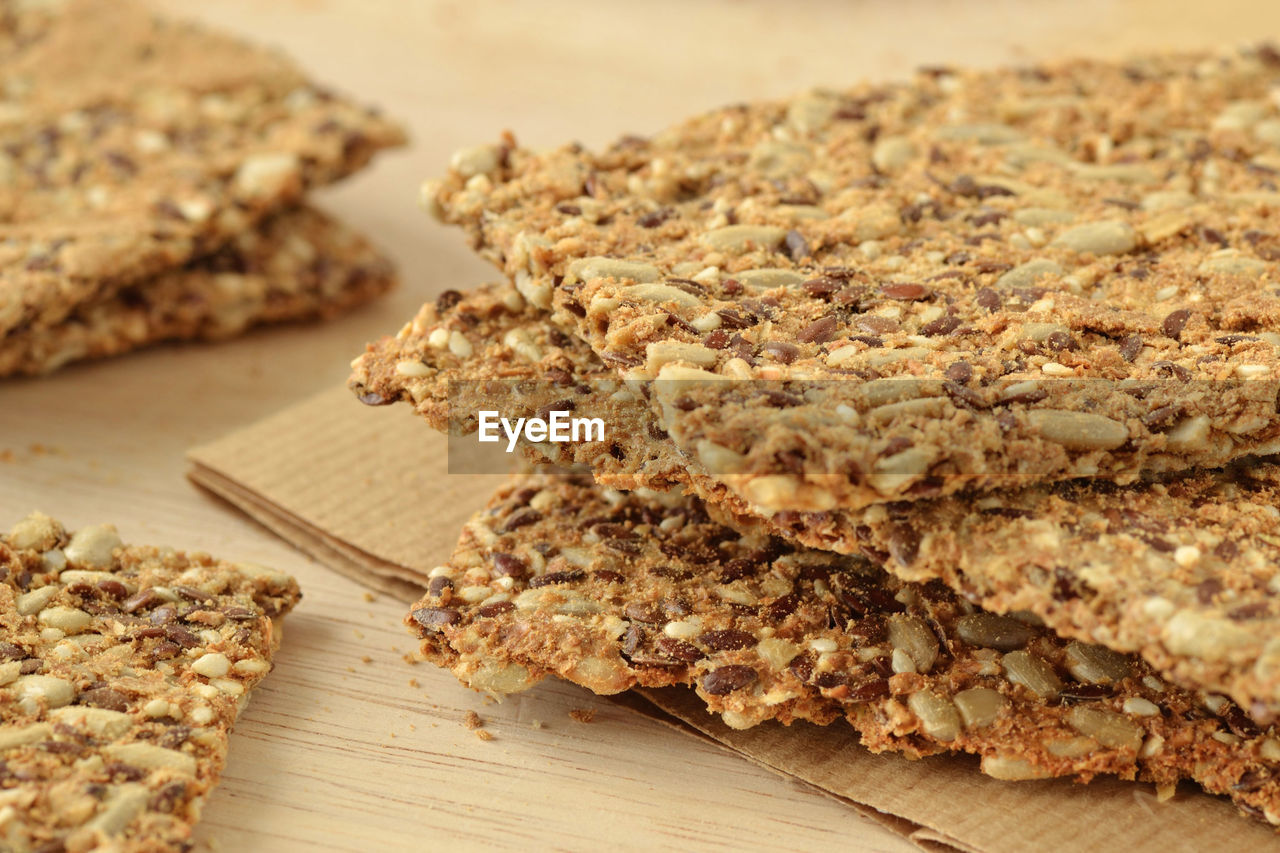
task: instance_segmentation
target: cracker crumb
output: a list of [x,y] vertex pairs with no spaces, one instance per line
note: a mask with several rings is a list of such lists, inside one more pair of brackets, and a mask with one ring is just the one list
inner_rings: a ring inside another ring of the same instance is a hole
[[484,723],[483,719],[474,711],[468,711],[464,717],[463,721],[463,725],[469,729],[474,730],[482,729]]
[[373,661],[372,657],[368,655],[363,655],[361,658],[362,663],[367,664],[371,664]]
[[543,728],[543,724],[541,720],[535,719],[531,721],[531,727],[536,730],[539,730]]
[[574,709],[569,712],[569,717],[580,723],[587,724],[593,722],[596,712],[594,709]]
[[420,688],[421,686],[420,682],[415,678],[410,678],[408,681],[409,686],[413,688]]
[[9,449],[0,451],[0,462],[9,463],[15,461],[15,455],[13,451]]
[[489,732],[483,729],[479,729],[474,732],[478,738],[483,741],[490,741],[493,739],[493,735]]
[[415,665],[420,662],[413,654],[407,653],[402,656],[402,660],[406,663],[410,665]]
[[376,601],[376,597],[370,592],[366,591],[362,593],[362,599],[366,602],[370,603]]

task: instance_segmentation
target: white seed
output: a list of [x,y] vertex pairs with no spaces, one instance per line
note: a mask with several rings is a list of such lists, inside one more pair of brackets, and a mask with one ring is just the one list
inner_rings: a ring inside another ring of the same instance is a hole
[[1134,184],[1152,184],[1158,182],[1158,177],[1155,172],[1146,166],[1139,164],[1109,164],[1077,163],[1071,168],[1077,177],[1090,180],[1103,180]]
[[116,575],[110,572],[89,570],[66,570],[59,575],[58,582],[63,585],[80,584],[95,585],[103,581],[116,579]]
[[1024,686],[1042,698],[1049,699],[1056,697],[1064,687],[1050,664],[1041,658],[1028,652],[1019,650],[1006,654],[1002,660],[1006,677],[1012,682]]
[[473,346],[461,332],[455,330],[450,333],[448,343],[448,348],[452,354],[460,358],[469,358],[473,353]]
[[829,638],[816,638],[811,641],[809,645],[812,650],[821,653],[826,653],[835,652],[838,647],[836,642]]
[[707,332],[713,331],[721,326],[723,321],[719,314],[713,312],[709,312],[691,321],[691,323],[698,331]]
[[62,606],[57,606],[44,609],[39,613],[38,620],[44,626],[60,630],[67,634],[78,634],[91,624],[93,617],[88,613],[77,608]]
[[166,700],[159,698],[153,698],[146,703],[142,709],[143,713],[147,716],[154,719],[168,715],[170,711],[170,705]]
[[675,341],[656,341],[646,345],[646,368],[655,374],[659,372],[664,365],[674,362],[683,362],[706,368],[714,366],[718,359],[718,352],[701,344]]
[[1218,273],[1226,275],[1255,277],[1263,274],[1269,269],[1265,261],[1245,256],[1229,255],[1207,259],[1196,268],[1198,272],[1207,274]]
[[46,708],[57,708],[70,704],[75,693],[72,683],[64,679],[52,676],[33,674],[19,677],[14,683],[17,694],[25,699],[33,699],[43,703]]
[[939,648],[938,640],[930,628],[919,618],[902,614],[892,614],[888,622],[888,639],[895,651],[901,651],[907,655],[914,665],[913,669],[903,671],[916,671],[922,673],[929,673],[937,659]]
[[1053,240],[1051,245],[1080,253],[1107,254],[1122,254],[1133,250],[1137,245],[1137,234],[1128,223],[1118,220],[1110,220],[1079,225],[1062,232]]
[[996,123],[972,123],[941,126],[934,133],[935,137],[940,139],[975,142],[982,145],[1008,144],[1023,140],[1024,136],[1022,132],[1012,126]]
[[665,625],[663,631],[666,636],[675,639],[692,639],[702,634],[701,620],[694,616],[688,619],[670,622]]
[[[1046,341],[1051,335],[1059,333],[1064,334],[1069,334],[1069,330],[1065,325],[1054,323],[1029,322],[1022,325],[1019,334],[1020,339],[1042,342]],[[1009,394],[1015,386],[1010,386],[1005,393]]]
[[197,682],[189,686],[189,691],[206,700],[212,700],[217,698],[219,694],[217,688],[210,684],[202,682]]
[[18,596],[16,600],[16,608],[19,614],[23,616],[35,614],[44,608],[58,594],[58,586],[45,586],[29,591]]
[[739,252],[752,248],[771,250],[780,246],[786,235],[786,229],[774,226],[742,224],[723,227],[701,234],[700,241],[707,247],[715,250]]
[[1200,560],[1202,556],[1201,552],[1197,547],[1190,545],[1185,545],[1177,548],[1174,553],[1173,557],[1175,562],[1180,566],[1184,568],[1189,568],[1196,565]]
[[535,363],[542,359],[542,351],[536,344],[532,336],[525,329],[512,329],[503,336],[503,345],[511,349],[527,361]]
[[450,162],[450,168],[464,178],[470,178],[477,175],[487,175],[497,170],[500,163],[500,152],[496,145],[482,145],[456,150],[452,156]]
[[144,810],[151,797],[151,793],[145,785],[134,783],[128,783],[116,787],[105,801],[96,816],[84,826],[90,838],[99,833],[104,837],[118,836]]
[[189,754],[143,742],[135,742],[126,744],[110,744],[103,747],[103,752],[118,761],[146,770],[168,770],[190,776],[196,776],[196,759]]
[[878,171],[887,174],[892,174],[899,171],[908,164],[916,156],[917,150],[915,145],[908,138],[901,136],[885,136],[878,139],[873,149],[871,157],[873,164]]
[[80,567],[104,569],[112,565],[114,550],[123,544],[113,525],[92,525],[80,529],[73,534],[70,541],[64,550],[65,555],[69,563]]
[[763,638],[757,644],[756,650],[761,659],[775,669],[781,669],[787,666],[801,651],[800,647],[786,640],[778,638]]
[[733,278],[746,287],[758,290],[795,286],[804,282],[809,277],[795,270],[780,268],[760,268],[758,269],[744,270],[733,274]]
[[6,726],[0,729],[0,751],[11,749],[51,739],[53,735],[52,727],[49,723],[39,722],[20,727]]
[[175,204],[186,221],[197,223],[207,222],[214,210],[214,205],[208,199],[201,197],[182,199]]
[[1221,714],[1229,703],[1229,698],[1218,694],[1208,694],[1203,697],[1203,703],[1206,708],[1216,715]]
[[239,198],[251,200],[265,199],[283,193],[291,183],[297,180],[300,169],[300,163],[296,155],[289,153],[271,153],[253,156],[245,160],[238,168],[232,182],[233,193]]
[[569,265],[568,270],[571,277],[581,281],[611,278],[620,281],[630,281],[636,283],[653,283],[661,280],[661,272],[657,267],[650,264],[603,257],[592,257],[577,260]]
[[622,297],[626,299],[658,303],[674,303],[679,306],[689,308],[697,307],[700,303],[697,297],[675,286],[657,283],[642,283],[624,287],[619,291]]
[[920,718],[924,731],[929,735],[941,741],[948,742],[953,740],[959,735],[961,728],[961,718],[954,704],[948,699],[927,691],[920,691],[911,695],[908,700],[908,707]]
[[1030,207],[1014,212],[1012,218],[1020,225],[1031,227],[1043,227],[1048,225],[1069,223],[1075,219],[1075,214],[1070,212],[1052,208],[1036,207]]
[[477,670],[457,676],[474,689],[485,691],[500,695],[504,695],[522,691],[532,686],[535,680],[529,670],[520,664],[512,663],[505,664],[494,661],[484,661]]
[[1137,697],[1129,697],[1124,702],[1122,707],[1125,713],[1138,716],[1157,716],[1160,712],[1159,707],[1145,698]]
[[211,680],[210,684],[216,688],[219,692],[233,696],[240,696],[245,692],[245,688],[243,684],[236,680],[224,678],[218,678]]
[[901,649],[893,649],[891,656],[891,667],[894,674],[911,673],[917,673],[917,668],[915,662],[907,652]]
[[1117,448],[1128,440],[1128,429],[1124,424],[1101,415],[1085,412],[1054,409],[1035,409],[1028,413],[1029,426],[1042,437],[1071,450],[1105,450]]
[[1006,703],[1003,695],[994,689],[978,687],[965,690],[956,694],[953,701],[966,728],[981,728],[993,724],[998,718],[1001,711]]
[[476,604],[482,601],[490,595],[492,591],[488,586],[474,585],[465,586],[458,590],[458,596],[468,603]]
[[198,726],[206,726],[213,721],[213,710],[207,705],[203,704],[199,704],[192,709],[187,716],[192,723]]
[[1091,684],[1106,684],[1120,682],[1131,674],[1131,666],[1129,660],[1123,655],[1103,646],[1072,642],[1066,648],[1064,658],[1065,666],[1072,676],[1080,681]]
[[1207,415],[1197,415],[1185,419],[1171,429],[1166,434],[1167,445],[1170,450],[1184,452],[1201,450],[1206,448],[1211,429],[1211,421]]
[[440,350],[444,349],[448,346],[450,331],[443,327],[436,327],[428,336],[428,345],[434,349]]
[[1064,272],[1063,268],[1057,263],[1051,260],[1041,258],[1031,260],[1016,267],[1003,274],[997,281],[997,286],[1007,288],[1023,288],[1032,286],[1037,280],[1047,276],[1061,276]]
[[531,304],[540,309],[547,310],[551,309],[552,283],[543,276],[534,276],[523,270],[519,270],[514,277],[514,282],[517,292]]
[[229,672],[231,665],[229,660],[224,654],[217,652],[211,652],[203,655],[191,664],[191,670],[200,675],[210,678],[221,678]]
[[714,443],[703,439],[698,441],[696,448],[697,457],[707,472],[714,475],[732,473],[740,469],[744,462],[745,457],[729,448]]
[[1051,771],[1033,764],[1025,758],[1014,756],[983,755],[980,766],[983,773],[996,779],[1007,781],[1017,781],[1032,780],[1048,778],[1052,775]]
[[57,722],[75,729],[86,731],[98,738],[120,738],[132,727],[132,718],[128,713],[87,706],[69,706],[54,710],[50,715]]
[[21,661],[8,661],[4,663],[0,663],[0,686],[10,684],[20,676],[22,663]]
[[424,377],[430,375],[432,371],[428,366],[417,360],[403,360],[398,362],[395,367],[395,371],[397,375],[413,378],[420,377]]
[[270,669],[270,665],[267,661],[256,658],[247,658],[236,662],[233,666],[233,669],[236,673],[244,675],[256,675],[264,673]]

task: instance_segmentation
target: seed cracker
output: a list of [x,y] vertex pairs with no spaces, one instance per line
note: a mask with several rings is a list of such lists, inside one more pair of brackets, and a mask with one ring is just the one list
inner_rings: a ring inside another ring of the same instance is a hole
[[481,408],[496,408],[508,417],[526,416],[551,406],[605,419],[607,442],[525,446],[531,458],[587,466],[599,481],[620,488],[685,488],[739,526],[757,524],[812,548],[865,555],[903,580],[919,582],[938,578],[978,605],[995,612],[1032,610],[1060,635],[1140,655],[1167,677],[1186,685],[1231,696],[1258,721],[1270,722],[1280,710],[1280,467],[1266,461],[1128,488],[1093,482],[1044,485],[968,498],[954,497],[880,505],[852,512],[755,514],[716,478],[667,442],[640,391],[610,393],[609,371],[581,340],[560,333],[506,285],[494,285],[466,294],[450,293],[423,309],[397,336],[376,342],[354,364],[353,387],[366,403],[409,402],[437,429],[475,430],[472,414]]
[[1192,778],[1210,792],[1230,796],[1246,813],[1280,825],[1280,744],[1274,729],[1259,729],[1229,699],[1179,689],[1162,681],[1141,660],[1054,636],[1033,615],[998,616],[976,609],[938,582],[915,584],[898,581],[864,559],[799,548],[759,531],[742,533],[713,521],[695,498],[602,489],[586,478],[533,476],[514,480],[466,525],[451,561],[431,571],[428,592],[405,619],[422,640],[422,653],[476,689],[507,695],[554,674],[605,695],[640,686],[688,685],[732,727],[746,728],[768,720],[832,723],[844,717],[873,751],[902,751],[913,757],[955,750],[980,755],[984,772],[1005,779],[1114,775],[1169,786]]
[[393,265],[362,237],[314,208],[304,208],[275,215],[256,230],[240,234],[216,253],[108,296],[80,305],[56,326],[0,337],[0,374],[45,374],[76,360],[116,355],[160,342],[228,339],[255,325],[337,317],[387,291],[396,282]]
[[70,534],[59,523],[37,513],[16,524],[0,544],[0,704],[0,848],[18,851],[46,850],[183,851],[190,849],[192,827],[225,762],[229,732],[255,685],[269,672],[280,637],[279,620],[299,601],[297,583],[286,575],[260,567],[216,561],[206,555],[123,544],[111,525],[88,526]]
[[[713,382],[661,414],[672,439],[711,468],[742,475],[731,487],[761,510],[820,511],[1025,482],[1086,476],[1131,483],[1143,473],[1218,466],[1241,455],[1280,451],[1280,268],[1280,238],[1271,222],[1280,201],[1280,110],[1269,95],[1280,74],[1280,51],[1267,46],[1223,53],[1141,57],[1124,62],[1078,61],[988,72],[933,69],[910,82],[809,93],[789,100],[726,107],[646,138],[626,137],[599,153],[573,145],[537,154],[511,140],[458,152],[447,177],[424,187],[424,202],[440,218],[464,227],[481,254],[498,264],[530,301],[590,343],[604,362],[626,376],[681,380],[734,379],[792,383],[788,402],[772,401],[751,382]],[[886,397],[868,387],[885,378],[916,378],[908,393]],[[1160,390],[1140,400],[1129,395],[1135,381]]]
[[53,3],[6,3],[0,29],[0,268],[0,335],[56,325],[79,305],[212,252],[274,210],[300,199],[305,190],[340,178],[362,167],[376,151],[404,141],[399,126],[312,83],[285,57],[194,25],[157,18],[140,3],[67,0]]

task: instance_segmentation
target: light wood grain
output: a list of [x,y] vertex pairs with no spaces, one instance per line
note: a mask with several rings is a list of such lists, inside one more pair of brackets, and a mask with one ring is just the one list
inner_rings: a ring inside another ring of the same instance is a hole
[[[772,3],[756,0],[701,2],[410,2],[406,0],[228,0],[198,4],[168,0],[159,7],[203,19],[287,49],[321,78],[406,118],[416,139],[413,148],[387,156],[369,173],[320,196],[324,205],[373,235],[402,264],[406,287],[379,305],[328,326],[263,332],[219,347],[170,348],[68,370],[44,380],[0,383],[0,450],[14,455],[0,466],[0,524],[36,506],[75,525],[112,519],[131,541],[163,543],[276,565],[300,577],[308,597],[289,623],[277,670],[260,690],[235,735],[226,779],[208,806],[200,836],[230,850],[411,850],[450,846],[749,848],[903,850],[906,843],[823,796],[562,685],[548,685],[492,708],[444,675],[400,660],[412,643],[399,625],[402,605],[390,599],[364,603],[357,586],[315,565],[184,482],[183,451],[340,381],[365,340],[396,329],[429,293],[486,280],[493,272],[468,252],[459,233],[432,225],[414,208],[417,182],[440,171],[451,150],[513,129],[526,142],[544,146],[575,138],[594,145],[627,131],[650,132],[686,114],[720,104],[868,77],[900,76],[919,63],[989,63],[1076,51],[1113,54],[1131,46],[1180,46],[1257,38],[1280,31],[1276,4],[1263,2],[1048,2],[1031,0]],[[482,713],[496,739],[484,743],[458,723],[468,708]],[[585,726],[566,717],[574,707],[595,708],[597,721]]]

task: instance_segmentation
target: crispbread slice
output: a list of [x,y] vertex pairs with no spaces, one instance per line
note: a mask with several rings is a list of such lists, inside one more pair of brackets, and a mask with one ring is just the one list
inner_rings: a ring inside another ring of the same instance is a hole
[[339,178],[363,166],[376,151],[404,140],[399,126],[312,83],[285,57],[196,26],[159,19],[140,3],[69,0],[51,3],[4,3],[0,24],[0,85],[0,258],[0,335],[56,325],[79,305],[213,251],[269,213],[300,198],[304,190]]
[[1194,779],[1212,793],[1229,795],[1247,813],[1280,825],[1280,744],[1273,729],[1260,730],[1228,699],[1189,692],[1165,683],[1137,658],[1057,638],[1032,616],[1002,617],[977,610],[939,583],[900,583],[863,559],[798,548],[757,531],[742,533],[714,522],[694,499],[602,489],[585,478],[533,476],[507,485],[466,525],[451,561],[431,571],[429,591],[405,620],[423,638],[422,652],[474,688],[501,694],[523,690],[546,675],[558,675],[602,694],[636,686],[688,685],[733,727],[799,719],[828,724],[844,716],[874,751],[895,750],[915,756],[951,750],[979,754],[985,772],[1007,780],[1069,776],[1085,781],[1102,772],[1171,787],[1180,779]]
[[606,442],[526,445],[531,457],[588,466],[599,481],[621,488],[688,488],[738,525],[761,524],[809,547],[868,556],[902,579],[919,582],[938,578],[976,604],[995,612],[1032,610],[1060,635],[1141,655],[1167,677],[1185,685],[1234,697],[1257,721],[1270,722],[1280,710],[1280,639],[1280,464],[1262,462],[1142,486],[1120,487],[1094,482],[1031,487],[974,498],[953,497],[830,513],[757,515],[695,460],[686,458],[667,441],[643,399],[644,386],[614,389],[611,373],[582,342],[553,328],[507,285],[494,285],[463,295],[452,291],[424,309],[395,337],[379,341],[354,363],[353,387],[367,403],[408,401],[438,429],[474,430],[474,413],[486,407],[514,419],[553,407],[607,420]]
[[38,513],[18,523],[0,542],[0,685],[0,846],[13,851],[49,850],[178,851],[190,849],[192,827],[224,764],[230,731],[252,688],[269,672],[280,637],[279,621],[299,600],[298,584],[289,576],[258,566],[220,562],[201,554],[182,554],[172,549],[125,545],[110,525],[88,526],[70,535],[60,524]]
[[[1142,473],[1216,466],[1243,455],[1279,451],[1280,236],[1272,225],[1280,166],[1280,110],[1269,95],[1280,74],[1280,52],[1266,46],[1211,54],[1140,57],[1124,62],[1078,61],[985,72],[931,70],[912,82],[810,93],[785,101],[730,106],[684,122],[647,139],[627,137],[599,153],[577,145],[537,153],[504,141],[458,153],[446,178],[424,187],[424,201],[443,220],[464,226],[483,256],[495,261],[533,303],[586,340],[605,363],[627,377],[788,381],[785,395],[772,397],[756,382],[714,382],[663,407],[663,425],[681,448],[738,477],[729,485],[762,511],[822,511],[957,491],[1084,476],[1130,483]],[[928,379],[890,396],[872,382],[890,378]],[[1135,381],[1158,390],[1135,399]]]
[[0,375],[48,373],[71,361],[115,355],[164,341],[219,340],[234,336],[257,324],[336,317],[386,291],[396,282],[392,264],[361,236],[314,208],[306,207],[275,215],[256,230],[239,234],[218,252],[104,298],[83,304],[55,326],[16,333],[0,339]]

